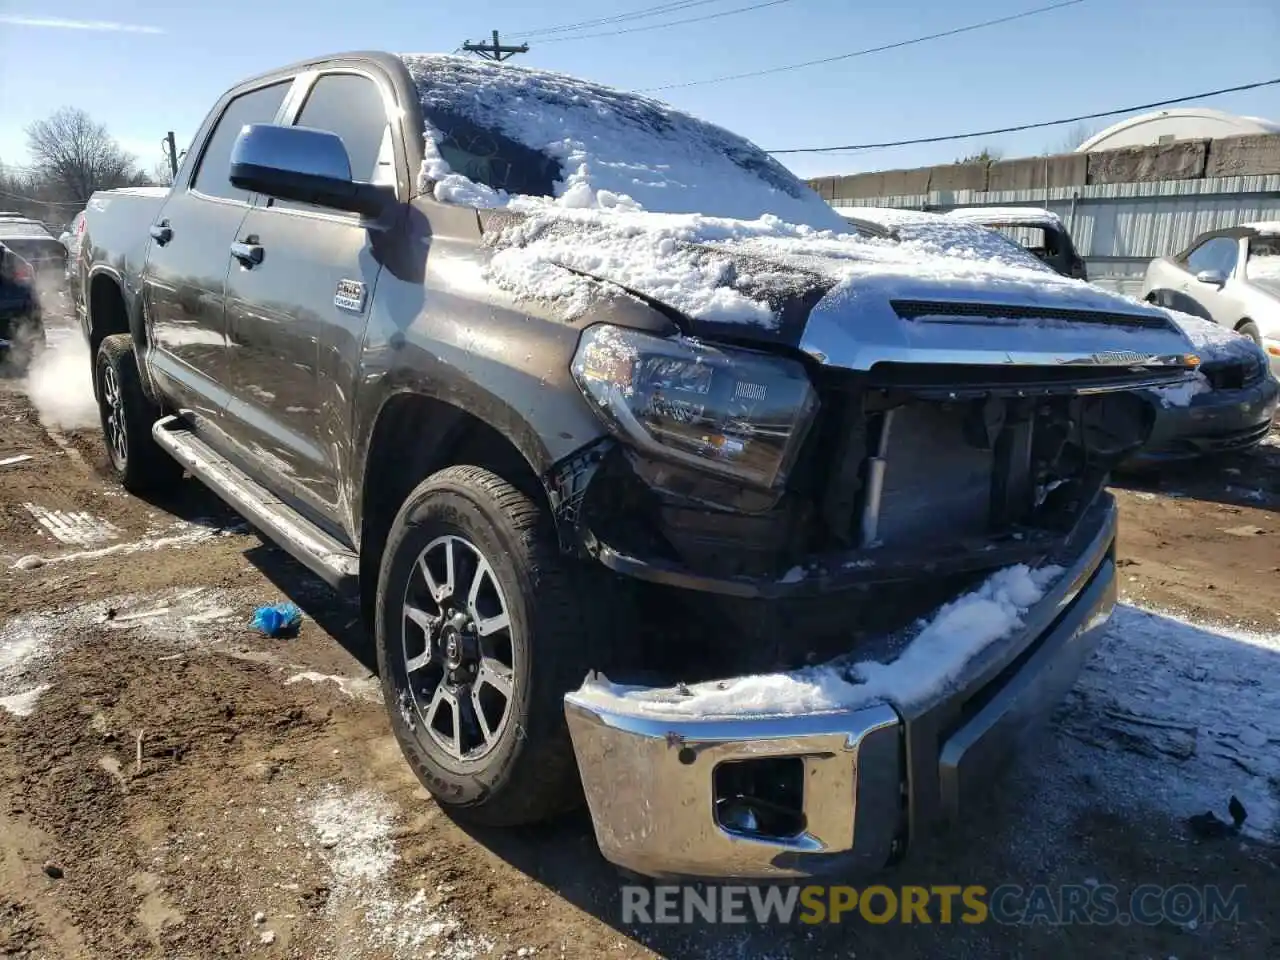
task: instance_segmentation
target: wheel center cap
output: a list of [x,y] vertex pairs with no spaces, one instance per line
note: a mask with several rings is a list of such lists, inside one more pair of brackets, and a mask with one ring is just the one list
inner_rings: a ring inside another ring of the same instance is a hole
[[452,671],[458,671],[467,664],[472,649],[464,632],[467,622],[466,617],[460,614],[455,614],[446,621],[442,628],[440,638],[441,647],[447,667]]

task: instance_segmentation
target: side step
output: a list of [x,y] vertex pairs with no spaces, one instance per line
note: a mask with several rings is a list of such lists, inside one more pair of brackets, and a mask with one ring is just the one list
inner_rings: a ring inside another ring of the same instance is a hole
[[177,416],[168,416],[154,423],[152,430],[155,441],[188,471],[284,550],[338,591],[353,596],[358,590],[358,555],[302,516],[203,441]]

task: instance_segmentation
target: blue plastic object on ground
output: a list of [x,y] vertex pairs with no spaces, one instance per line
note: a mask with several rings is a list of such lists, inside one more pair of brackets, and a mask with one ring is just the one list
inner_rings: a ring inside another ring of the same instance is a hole
[[278,638],[295,636],[301,624],[301,611],[296,605],[289,602],[261,607],[255,612],[252,625],[268,637]]

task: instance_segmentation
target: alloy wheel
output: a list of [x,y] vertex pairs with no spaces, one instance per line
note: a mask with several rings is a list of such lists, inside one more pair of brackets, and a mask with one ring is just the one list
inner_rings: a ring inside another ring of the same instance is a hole
[[104,419],[105,438],[117,466],[122,467],[127,461],[128,448],[125,427],[125,417],[123,400],[116,371],[112,365],[106,363],[103,368],[101,393],[106,415]]
[[447,535],[433,539],[419,555],[410,576],[403,602],[403,661],[410,703],[401,703],[405,710],[410,707],[435,743],[453,759],[470,761],[483,757],[495,747],[506,726],[512,708],[516,661],[507,600],[492,568],[479,549],[463,536]]

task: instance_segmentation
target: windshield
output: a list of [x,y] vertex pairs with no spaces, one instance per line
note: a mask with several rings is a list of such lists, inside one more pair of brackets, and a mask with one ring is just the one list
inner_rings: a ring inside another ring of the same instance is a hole
[[423,180],[433,184],[436,198],[491,208],[530,198],[567,207],[622,208],[664,213],[695,213],[737,219],[756,219],[765,214],[829,229],[843,229],[843,221],[819,196],[781,164],[747,140],[655,100],[562,75],[442,55],[404,55],[404,60],[418,89],[426,120]]
[[1250,240],[1245,269],[1245,277],[1249,281],[1280,293],[1280,237],[1255,237]]

